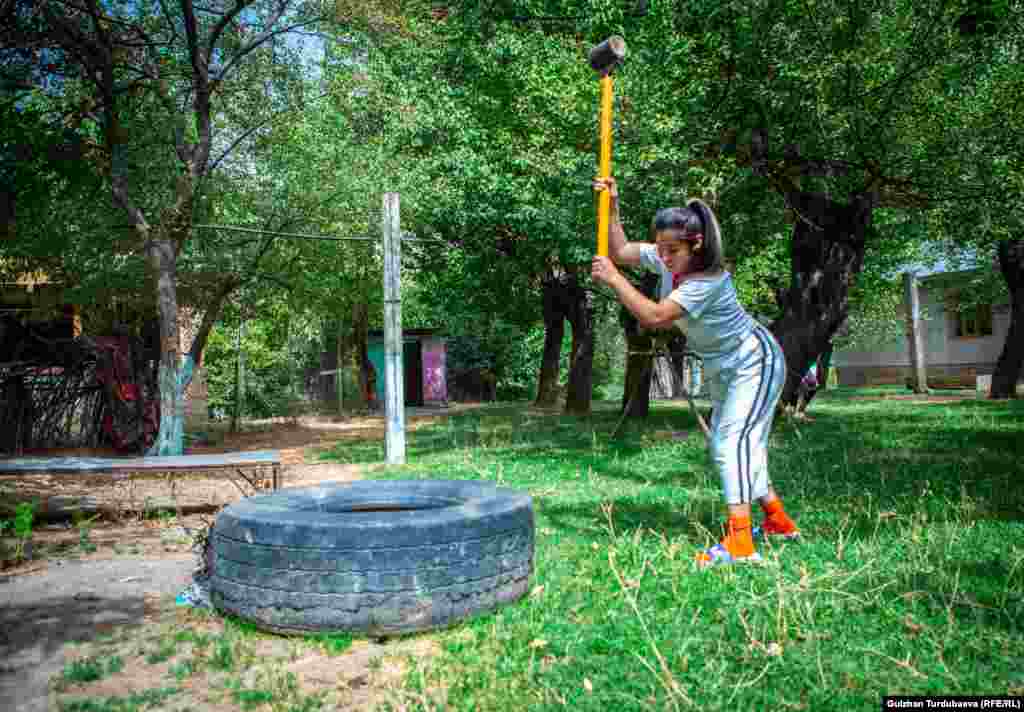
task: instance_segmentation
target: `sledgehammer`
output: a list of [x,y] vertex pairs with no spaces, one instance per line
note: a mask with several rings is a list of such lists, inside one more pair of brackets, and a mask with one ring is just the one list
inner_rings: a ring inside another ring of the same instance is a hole
[[[592,68],[599,74],[601,87],[600,112],[600,137],[599,178],[609,178],[611,174],[611,148],[613,95],[611,74],[614,68],[622,62],[626,54],[626,43],[622,37],[616,35],[595,46],[590,52],[589,61]],[[597,243],[599,256],[608,256],[608,238],[610,199],[609,191],[599,192]]]

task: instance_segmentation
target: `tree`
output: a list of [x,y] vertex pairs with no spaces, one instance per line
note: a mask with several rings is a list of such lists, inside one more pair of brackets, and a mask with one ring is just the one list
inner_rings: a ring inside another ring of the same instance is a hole
[[[230,284],[223,284],[205,313],[202,325],[182,364],[178,363],[178,264],[197,211],[202,213],[205,182],[238,146],[250,138],[283,107],[299,99],[287,90],[294,72],[272,61],[273,39],[326,19],[317,6],[293,0],[243,0],[198,7],[191,1],[102,5],[93,0],[78,3],[46,2],[21,5],[6,18],[4,44],[27,51],[57,53],[66,60],[63,82],[65,103],[78,102],[69,116],[81,126],[87,124],[98,140],[96,166],[117,206],[131,227],[134,250],[145,257],[160,317],[160,434],[149,454],[180,454],[182,446],[181,399]],[[268,83],[277,87],[268,102],[265,90]]]
[[1011,320],[1004,346],[997,363],[993,376],[990,394],[993,399],[999,399],[1016,397],[1017,387],[1024,365],[1024,239],[1002,241],[998,247],[999,265],[1010,294],[1011,306]]
[[[425,198],[412,206],[411,217],[424,233],[439,235],[460,257],[463,272],[453,275],[450,258],[436,252],[423,254],[421,266],[440,286],[438,292],[452,310],[467,300],[507,323],[544,323],[548,326],[538,380],[537,403],[550,405],[557,395],[559,354],[566,321],[573,327],[574,347],[567,410],[588,412],[591,389],[588,362],[598,299],[585,273],[594,249],[594,197],[589,183],[596,166],[595,115],[599,82],[585,60],[586,50],[605,36],[623,16],[616,10],[585,13],[582,23],[559,26],[515,21],[518,14],[530,15],[533,7],[483,3],[454,6],[441,20],[414,25],[415,43],[388,47],[393,66],[400,67],[406,82],[400,104],[412,114],[412,123],[396,135],[396,146],[422,173]],[[645,149],[624,151],[615,173],[638,178],[624,190],[630,227],[641,236],[655,199],[685,194],[678,185],[659,194],[641,188],[663,187],[686,175],[685,152],[672,135],[654,130],[658,124],[678,125],[668,111],[643,112],[624,99],[619,112],[617,141]],[[642,84],[651,64],[640,63],[622,74],[622,97],[629,96],[633,83]],[[653,38],[657,27],[643,30]]]
[[866,4],[820,3],[806,11],[771,2],[703,8],[689,3],[694,39],[702,44],[703,66],[719,70],[720,97],[707,120],[727,138],[720,143],[735,147],[737,162],[768,182],[783,199],[792,217],[790,285],[781,291],[782,313],[771,327],[783,345],[790,371],[782,400],[793,403],[801,372],[829,343],[850,312],[849,289],[864,266],[865,254],[874,249],[882,234],[874,225],[878,207],[917,209],[993,191],[995,186],[983,167],[992,155],[1005,155],[1007,137],[984,126],[997,124],[990,88],[991,79],[1009,66],[1005,49],[1019,38],[1019,16],[1007,5],[994,9],[991,26],[982,37],[965,33],[957,23],[965,13],[960,3],[918,4],[883,0]]

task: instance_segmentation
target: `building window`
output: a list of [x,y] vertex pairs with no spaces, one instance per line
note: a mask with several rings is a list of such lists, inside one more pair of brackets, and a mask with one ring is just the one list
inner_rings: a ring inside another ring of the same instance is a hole
[[990,304],[982,304],[972,307],[966,307],[954,313],[956,337],[961,338],[983,337],[992,335],[992,308]]

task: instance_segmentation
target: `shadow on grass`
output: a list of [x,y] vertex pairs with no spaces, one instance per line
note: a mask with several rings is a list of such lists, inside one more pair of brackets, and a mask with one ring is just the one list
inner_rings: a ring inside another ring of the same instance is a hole
[[[1017,454],[1024,439],[1024,403],[971,400],[923,404],[904,400],[855,400],[856,392],[829,391],[811,405],[812,422],[795,424],[781,417],[775,425],[769,457],[772,479],[795,513],[850,511],[857,536],[876,531],[880,512],[910,513],[920,510],[937,519],[980,520],[1024,520],[1024,489],[1018,485],[1022,470]],[[615,407],[603,407],[587,418],[530,412],[528,406],[508,406],[454,415],[442,422],[407,433],[407,448],[412,462],[422,462],[426,468],[440,467],[472,452],[474,459],[520,467],[534,478],[570,478],[589,471],[602,478],[684,490],[690,487],[686,474],[708,466],[696,421],[683,403],[656,404],[648,418],[626,426],[618,440],[609,439],[620,417]],[[634,516],[621,509],[624,527],[650,519],[652,529],[662,526],[677,532],[688,527],[672,512],[660,512],[656,504],[651,511],[638,507]],[[340,444],[326,458],[354,462],[382,461],[384,443]],[[689,430],[693,433],[683,443],[649,438],[658,430]]]
[[[709,531],[716,536],[721,526],[722,519],[720,502],[717,498],[698,502],[689,515],[679,506],[671,503],[645,502],[629,496],[625,496],[602,502],[570,504],[558,502],[543,502],[537,508],[539,513],[553,525],[566,532],[579,535],[592,535],[598,531],[609,534],[613,531],[617,534],[636,531],[641,528],[657,536],[662,535],[669,539],[685,538],[695,542],[702,541],[702,532]],[[611,505],[609,513],[602,509],[602,504]]]
[[[643,436],[653,430],[691,430],[700,437],[696,421],[690,413],[673,407],[655,409],[647,419],[627,420],[616,439],[611,437],[619,420],[619,412],[605,408],[585,417],[529,412],[525,404],[518,409],[509,406],[491,407],[482,413],[478,411],[450,416],[443,422],[406,432],[406,449],[410,457],[418,459],[434,458],[476,448],[488,449],[493,457],[509,456],[524,461],[541,461],[555,454],[563,458],[583,458],[600,448],[624,459],[640,454],[647,446],[642,442]],[[379,462],[385,458],[383,441],[340,442],[330,450],[319,455],[324,460],[363,463]]]
[[1024,438],[1024,404],[966,401],[923,406],[904,402],[876,403],[858,408],[817,411],[815,422],[799,425],[799,435],[783,424],[770,455],[772,470],[781,481],[798,484],[804,498],[824,503],[838,494],[870,496],[882,507],[904,504],[909,500],[927,508],[960,507],[961,513],[975,519],[1024,520],[1024,489],[1018,485],[1022,470],[1018,454]]

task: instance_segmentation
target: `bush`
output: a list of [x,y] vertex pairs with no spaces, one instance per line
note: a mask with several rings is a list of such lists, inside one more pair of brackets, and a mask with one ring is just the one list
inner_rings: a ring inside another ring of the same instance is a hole
[[[304,394],[303,371],[307,363],[312,363],[311,349],[306,348],[297,353],[291,351],[286,338],[265,322],[253,320],[247,323],[242,345],[245,361],[245,398],[242,411],[245,417],[262,418],[291,415],[300,410]],[[208,389],[208,403],[211,414],[230,417],[234,411],[237,354],[236,347],[236,327],[230,325],[216,327],[210,335],[204,357]]]

